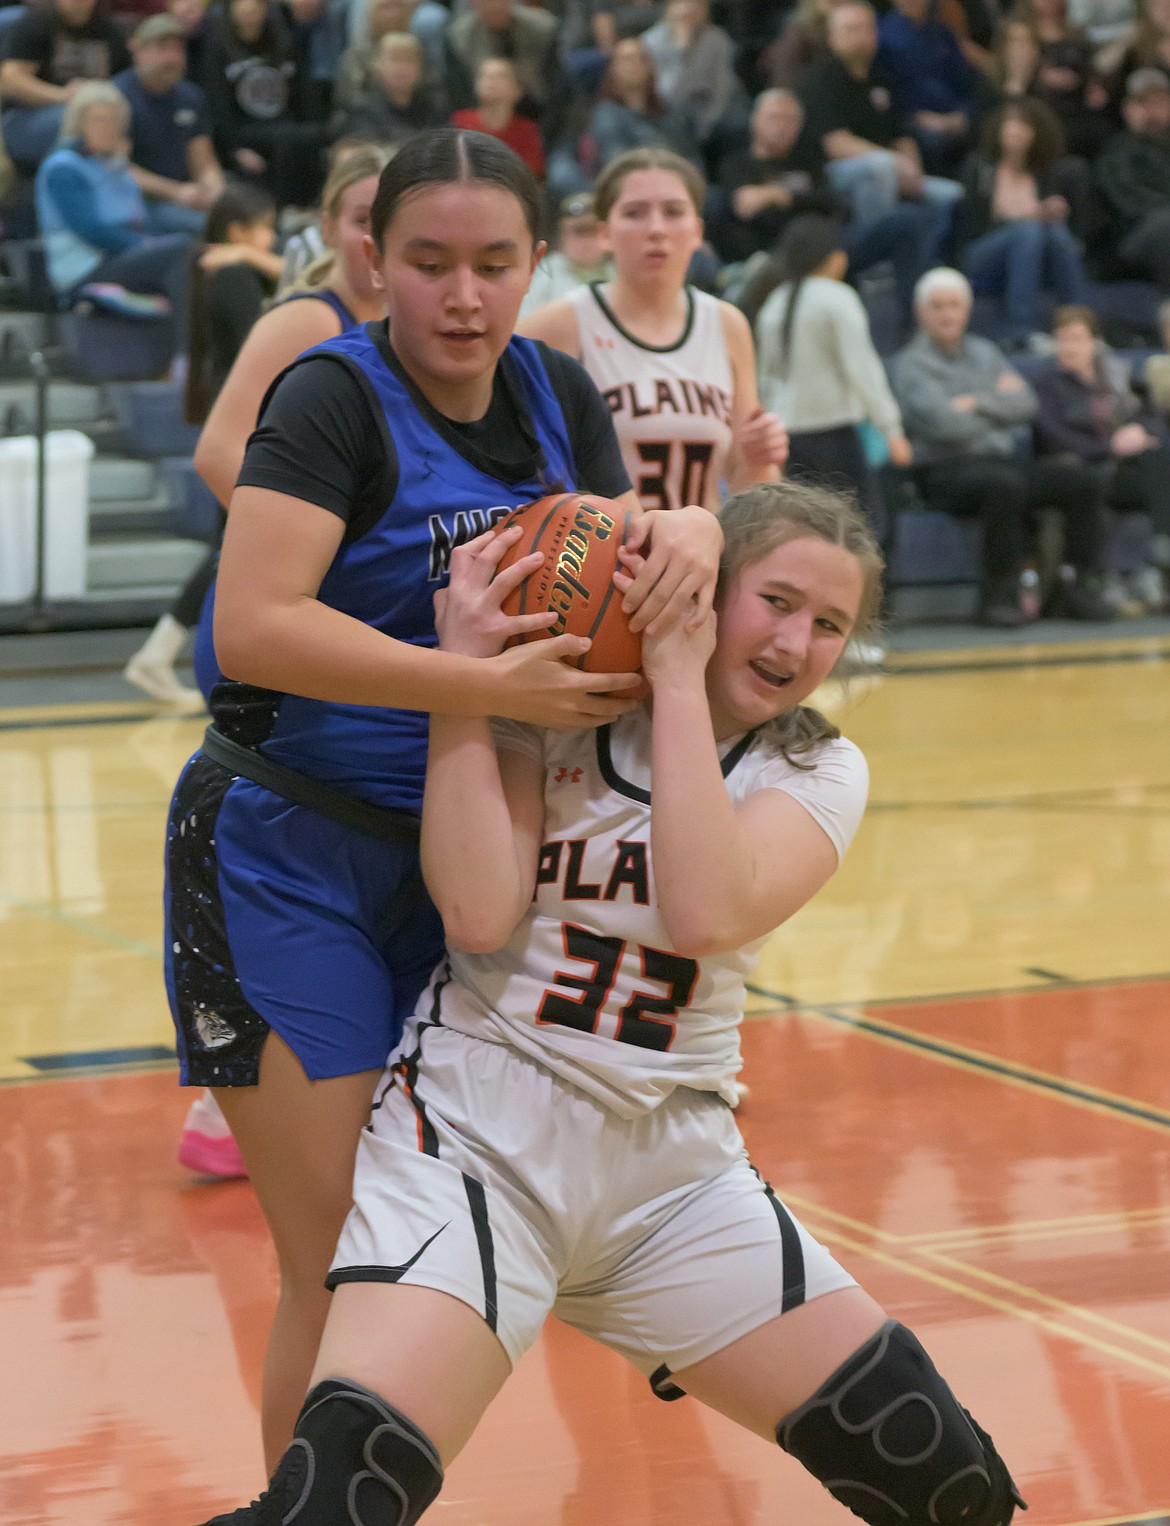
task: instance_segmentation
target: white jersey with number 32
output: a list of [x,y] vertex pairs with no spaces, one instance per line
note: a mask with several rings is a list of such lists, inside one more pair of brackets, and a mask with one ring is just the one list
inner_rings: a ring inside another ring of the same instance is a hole
[[686,287],[687,314],[683,334],[673,346],[649,346],[627,333],[609,307],[602,286],[586,286],[569,294],[578,321],[581,361],[609,405],[627,469],[644,510],[671,509],[699,503],[717,512],[731,448],[734,378],[716,297]]
[[[487,955],[452,951],[419,1003],[419,1013],[474,1036],[511,1044],[626,1118],[651,1110],[678,1086],[715,1091],[733,1102],[745,984],[764,939],[730,953],[697,961],[674,952],[657,907],[650,839],[650,721],[641,709],[598,731],[543,731],[506,720],[491,723],[498,746],[528,755],[545,768],[545,826],[533,903],[505,946]],[[829,741],[794,767],[767,740],[752,734],[721,747],[727,789],[735,804],[760,789],[778,789],[796,798],[828,835],[840,859],[852,839],[864,810],[869,776],[861,752],[845,739]]]

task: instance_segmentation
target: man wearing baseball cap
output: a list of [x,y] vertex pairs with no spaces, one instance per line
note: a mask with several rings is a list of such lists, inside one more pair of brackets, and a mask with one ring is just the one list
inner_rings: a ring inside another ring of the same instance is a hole
[[1122,108],[1126,128],[1107,145],[1097,164],[1100,191],[1114,218],[1119,236],[1116,247],[1123,260],[1134,270],[1170,292],[1170,77],[1159,68],[1145,66],[1128,75]]
[[130,103],[131,113],[131,168],[146,199],[152,233],[201,233],[205,212],[223,189],[224,177],[215,153],[204,91],[185,78],[186,40],[182,27],[171,14],[154,14],[140,23],[129,40],[133,66],[115,76],[113,81]]

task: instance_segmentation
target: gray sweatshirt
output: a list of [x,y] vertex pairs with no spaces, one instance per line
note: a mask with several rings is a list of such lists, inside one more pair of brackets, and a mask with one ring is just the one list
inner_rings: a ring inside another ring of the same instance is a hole
[[[928,464],[967,455],[1012,456],[1018,448],[1014,431],[1031,421],[1038,405],[1031,387],[1021,381],[1019,390],[997,391],[997,382],[1006,375],[1018,376],[997,346],[989,340],[966,333],[956,351],[943,350],[921,332],[895,356],[890,368],[894,394],[901,408],[905,430],[913,446],[916,464]],[[953,398],[972,394],[977,402],[974,411],[957,411],[950,406]]]

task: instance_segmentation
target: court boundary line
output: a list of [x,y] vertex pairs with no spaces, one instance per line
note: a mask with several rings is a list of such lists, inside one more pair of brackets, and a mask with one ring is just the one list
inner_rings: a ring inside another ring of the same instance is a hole
[[[786,1012],[796,1012],[852,1029],[878,1042],[914,1050],[938,1062],[993,1077],[1003,1083],[1053,1096],[1086,1109],[1115,1115],[1141,1127],[1170,1131],[1169,1111],[981,1051],[917,1033],[911,1029],[849,1011],[843,1005],[806,1004],[753,985],[753,993],[777,1000]],[[754,1019],[768,1014],[754,1013]]]

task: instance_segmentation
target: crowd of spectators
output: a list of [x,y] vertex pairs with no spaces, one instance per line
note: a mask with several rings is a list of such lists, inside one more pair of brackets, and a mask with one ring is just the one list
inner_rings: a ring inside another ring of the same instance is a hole
[[[332,154],[358,139],[394,146],[415,132],[447,121],[497,135],[546,183],[550,212],[563,211],[564,245],[537,279],[534,298],[605,273],[605,253],[590,222],[588,194],[596,174],[623,150],[655,143],[674,149],[705,171],[707,244],[691,274],[740,303],[763,327],[764,380],[815,457],[817,431],[872,427],[931,500],[990,517],[1000,560],[1019,565],[1027,506],[1052,495],[1053,471],[1038,463],[1076,454],[1050,425],[1055,403],[1001,382],[1013,351],[1034,348],[1056,304],[1092,315],[1094,282],[1142,279],[1170,294],[1170,0],[956,0],[795,0],[546,0],[40,0],[0,12],[0,158],[31,182],[52,283],[64,303],[97,280],[183,302],[183,284],[208,211],[230,184],[252,185],[272,198],[286,232],[316,202]],[[1100,562],[1097,532],[1104,503],[1150,505],[1170,486],[1153,465],[1105,474],[1100,438],[1093,471],[1061,478],[1069,562],[1076,576]],[[811,329],[794,331],[794,283],[804,283],[803,319],[866,340],[848,402],[824,396],[824,377],[786,358],[809,349]],[[893,393],[870,361],[866,310],[839,283],[887,271],[898,342],[910,342],[893,366]],[[941,265],[963,274],[941,294],[966,304],[960,333],[946,341],[923,318],[921,277]],[[1137,426],[1120,403],[1087,402],[1065,378],[1055,394],[1133,443]],[[1003,374],[966,329],[976,300],[989,301]],[[1038,454],[1029,475],[1006,480],[1023,425],[1032,427]],[[1003,567],[987,568],[986,608],[1010,604]],[[948,347],[983,369],[945,389]],[[1160,452],[1165,430],[1156,409],[1141,425]],[[956,472],[959,453],[980,463]]]

